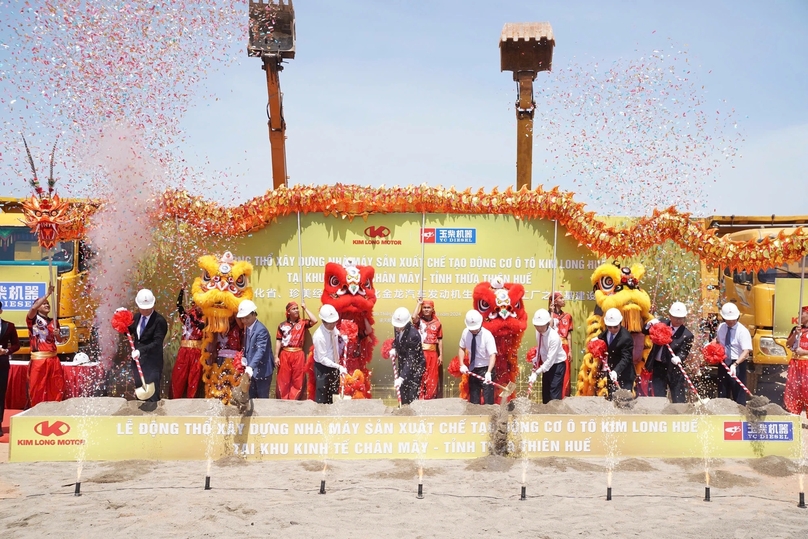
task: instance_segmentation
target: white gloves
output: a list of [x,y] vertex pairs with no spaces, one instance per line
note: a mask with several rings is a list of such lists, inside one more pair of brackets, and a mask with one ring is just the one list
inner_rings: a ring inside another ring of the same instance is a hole
[[610,371],[609,374],[610,377],[613,382],[616,382],[618,377],[616,372],[614,371]]
[[139,350],[136,349],[131,352],[131,358],[134,360],[136,360],[140,358],[140,354]]
[[247,375],[251,378],[253,377],[253,371],[252,367],[248,366],[246,366],[245,371]]
[[656,318],[652,318],[646,325],[646,328],[648,328],[659,322],[660,321]]
[[538,374],[536,371],[533,371],[530,376],[529,375],[528,381],[530,384],[534,384],[536,382]]
[[463,374],[467,374],[469,371],[468,367],[464,364],[461,364],[460,367],[460,373]]
[[736,376],[736,365],[734,362],[730,367],[730,371],[731,376]]
[[484,378],[485,382],[486,383],[492,383],[492,379],[491,372],[489,371],[487,372],[486,373]]
[[246,367],[248,364],[246,358],[243,356],[242,355],[241,361],[241,365]]
[[395,389],[399,389],[403,382],[403,378],[401,377],[399,377],[394,380],[394,387]]
[[675,365],[679,365],[681,364],[681,360],[677,355],[673,355],[671,358],[671,362]]
[[341,365],[339,367],[339,371],[341,375],[347,375],[348,372],[346,367]]
[[389,353],[390,359],[394,359],[397,355],[396,350],[393,348],[392,347]]

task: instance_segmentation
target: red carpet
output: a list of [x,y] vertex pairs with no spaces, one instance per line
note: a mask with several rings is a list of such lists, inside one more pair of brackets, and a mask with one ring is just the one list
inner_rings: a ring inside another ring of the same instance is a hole
[[0,438],[0,443],[8,443],[9,441],[10,417],[19,413],[23,410],[14,410],[6,409],[4,415],[2,419],[2,424],[3,434]]

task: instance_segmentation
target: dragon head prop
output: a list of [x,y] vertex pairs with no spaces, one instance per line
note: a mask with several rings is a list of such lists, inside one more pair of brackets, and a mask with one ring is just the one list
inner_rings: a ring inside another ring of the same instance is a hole
[[483,282],[478,284],[473,291],[474,308],[482,314],[484,327],[490,331],[496,339],[512,336],[518,334],[520,339],[522,332],[526,330],[527,316],[523,302],[524,288],[521,284],[509,283],[504,283],[502,279],[496,278],[489,282]]
[[54,191],[55,181],[53,174],[54,158],[56,146],[56,141],[52,149],[50,164],[50,173],[47,193],[40,185],[33,159],[24,136],[23,137],[24,144],[33,175],[30,184],[36,193],[28,199],[22,202],[22,206],[26,225],[36,234],[41,247],[47,249],[53,249],[60,239],[60,228],[71,223],[67,217],[68,209],[67,203],[61,201]]
[[618,308],[623,315],[623,325],[631,332],[642,332],[644,321],[650,311],[651,303],[648,293],[641,289],[640,282],[645,272],[644,266],[638,263],[628,267],[622,267],[616,263],[607,263],[596,268],[591,277],[596,303],[602,313],[611,308]]
[[228,331],[230,318],[237,313],[239,304],[242,300],[254,298],[249,279],[252,273],[252,264],[245,261],[237,261],[229,250],[219,257],[208,254],[197,259],[203,274],[195,279],[192,287],[193,301],[202,311],[207,321],[207,326],[210,331],[219,333]]
[[332,304],[340,314],[341,318],[348,318],[353,319],[366,316],[373,311],[376,300],[376,293],[373,283],[375,269],[371,266],[358,266],[352,258],[346,258],[343,265],[332,261],[325,265],[324,286],[321,300],[323,304]]

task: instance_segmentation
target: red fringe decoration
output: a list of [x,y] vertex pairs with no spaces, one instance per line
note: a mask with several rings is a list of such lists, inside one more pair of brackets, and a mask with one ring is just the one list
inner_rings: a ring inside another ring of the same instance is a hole
[[594,356],[597,360],[602,361],[606,355],[608,348],[606,342],[600,339],[595,338],[589,341],[586,347],[588,352]]
[[390,359],[390,353],[393,348],[393,339],[387,339],[382,343],[381,354],[384,359]]
[[526,362],[537,367],[541,364],[537,365],[533,364],[536,360],[538,353],[537,347],[533,347],[528,350],[526,357]]
[[133,314],[127,309],[122,307],[117,309],[116,310],[111,321],[113,328],[117,331],[122,334],[128,333],[128,328],[133,324]]
[[348,342],[356,342],[358,334],[358,326],[353,320],[343,319],[339,321],[337,328],[340,334],[348,337]]
[[670,344],[672,341],[672,329],[669,325],[662,323],[656,323],[651,326],[649,330],[649,335],[653,343],[653,344],[662,346]]
[[243,351],[237,351],[237,352],[233,360],[233,364],[235,369],[239,374],[243,374],[247,368],[243,364],[242,366]]
[[703,357],[708,364],[719,364],[723,362],[726,357],[726,352],[724,347],[720,344],[714,341],[703,348]]
[[[460,364],[458,356],[455,356],[450,363],[446,371],[451,375],[455,377],[461,377],[460,368]],[[467,357],[463,360],[467,367],[469,366],[468,359]]]

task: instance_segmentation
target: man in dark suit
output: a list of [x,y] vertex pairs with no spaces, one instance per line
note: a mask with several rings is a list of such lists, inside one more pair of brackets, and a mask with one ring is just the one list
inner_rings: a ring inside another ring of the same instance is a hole
[[614,385],[617,384],[622,389],[633,391],[634,381],[636,375],[633,362],[633,353],[634,345],[632,336],[621,324],[623,319],[622,314],[617,308],[611,308],[605,313],[604,320],[607,329],[597,337],[607,343],[607,362],[610,369],[611,383],[608,384],[610,399],[614,390]]
[[[2,424],[8,380],[10,368],[10,356],[20,349],[20,345],[15,325],[10,322],[0,318],[0,424]],[[2,315],[2,302],[0,302],[0,315]],[[2,427],[0,427],[0,436],[3,435]]]
[[402,404],[408,404],[417,399],[426,365],[422,345],[420,332],[412,324],[412,318],[410,312],[404,307],[400,307],[393,313],[392,324],[394,328],[394,347],[398,363],[398,376],[394,381],[394,385],[400,392]]
[[257,307],[252,300],[242,300],[239,305],[237,316],[239,323],[245,330],[243,364],[245,364],[245,371],[251,379],[249,394],[250,398],[269,398],[269,393],[274,366],[274,361],[269,333],[265,325],[257,319]]
[[[132,366],[136,387],[145,386],[150,383],[155,383],[155,393],[146,400],[150,402],[156,402],[160,400],[163,365],[163,350],[164,340],[167,334],[167,323],[164,317],[154,310],[155,298],[152,292],[147,289],[142,289],[137,293],[136,301],[139,311],[134,317],[133,323],[128,329],[134,340],[135,350],[132,351]],[[139,358],[145,381],[141,381],[134,358]]]
[[645,369],[652,373],[652,384],[654,396],[666,396],[666,391],[670,389],[671,400],[675,403],[686,403],[686,393],[685,380],[679,365],[687,359],[695,336],[684,325],[687,314],[686,306],[680,302],[674,302],[669,309],[670,319],[652,320],[645,332],[646,334],[653,323],[662,323],[670,326],[673,332],[671,345],[653,345],[646,360]]

